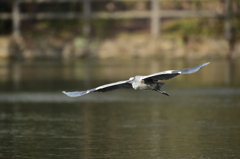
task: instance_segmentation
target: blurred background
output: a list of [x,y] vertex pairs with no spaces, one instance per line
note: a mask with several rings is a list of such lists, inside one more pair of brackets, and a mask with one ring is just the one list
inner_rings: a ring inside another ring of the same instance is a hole
[[[240,146],[240,70],[240,0],[234,0],[0,0],[0,150],[0,158],[61,158],[214,158],[238,158]],[[78,98],[69,98],[60,91],[73,91],[90,89],[104,84],[126,79],[136,75],[146,75],[162,71],[186,68],[201,64],[206,62],[212,62],[194,74],[178,76],[166,82],[168,84],[162,89],[169,93],[170,97],[150,91],[118,90],[106,93],[94,93]]]
[[215,59],[224,58],[239,58],[240,50],[239,45],[240,29],[239,15],[240,5],[238,0],[150,0],[44,0],[0,0],[0,46],[1,50],[0,55],[3,58],[32,59],[57,59],[55,60],[82,58],[98,58],[102,59],[109,58],[144,58],[149,57],[160,58],[192,58],[196,59],[207,58]]

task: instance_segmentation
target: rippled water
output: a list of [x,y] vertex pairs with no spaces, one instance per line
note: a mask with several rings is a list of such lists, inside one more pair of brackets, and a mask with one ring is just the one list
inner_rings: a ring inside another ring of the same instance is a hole
[[169,97],[150,91],[118,90],[106,93],[94,93],[78,98],[67,98],[60,90],[82,90],[118,80],[123,80],[136,74],[146,74],[171,69],[177,69],[192,66],[203,62],[182,62],[174,63],[168,62],[158,63],[154,61],[150,64],[144,61],[126,62],[123,67],[121,62],[93,62],[59,63],[18,63],[10,64],[2,63],[0,69],[0,158],[73,158],[164,158],[240,158],[240,78],[239,63],[217,62],[213,62],[195,74],[178,76],[170,80],[164,88],[171,96]]

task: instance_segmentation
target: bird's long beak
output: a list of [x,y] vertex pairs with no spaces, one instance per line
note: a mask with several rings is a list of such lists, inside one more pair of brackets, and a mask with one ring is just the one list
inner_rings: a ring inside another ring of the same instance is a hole
[[127,82],[131,84],[133,83],[134,79],[132,76]]

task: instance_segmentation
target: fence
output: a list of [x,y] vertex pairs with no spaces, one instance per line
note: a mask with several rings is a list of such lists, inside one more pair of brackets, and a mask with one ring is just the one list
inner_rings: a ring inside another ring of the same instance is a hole
[[[12,19],[13,29],[13,36],[18,37],[22,34],[20,33],[21,23],[22,20],[33,19],[39,20],[46,19],[74,19],[81,18],[84,20],[83,29],[83,34],[88,35],[91,31],[90,20],[91,18],[110,19],[134,19],[145,18],[150,19],[151,23],[150,22],[151,28],[151,33],[153,37],[159,37],[161,28],[161,18],[186,18],[193,17],[191,18],[205,17],[210,18],[225,17],[225,33],[228,38],[231,36],[231,32],[230,13],[229,15],[230,9],[230,4],[231,0],[224,0],[225,8],[224,13],[218,13],[213,11],[207,10],[196,10],[198,11],[190,10],[161,10],[161,2],[166,1],[183,1],[181,0],[111,0],[111,2],[129,1],[134,2],[138,2],[140,1],[147,2],[147,1],[151,3],[151,7],[150,10],[144,11],[126,11],[104,12],[93,12],[91,9],[91,3],[99,1],[107,1],[105,0],[12,0],[12,13],[0,13],[0,19],[4,20],[8,19]],[[81,13],[72,12],[58,13],[21,13],[20,7],[20,3],[32,3],[30,2],[39,3],[59,3],[66,2],[68,3],[79,2],[83,3],[83,12]],[[0,3],[5,3],[11,0],[1,0]],[[208,1],[206,0],[196,0],[199,1]],[[189,1],[194,1],[192,0],[186,0]],[[214,1],[220,1],[216,0]]]

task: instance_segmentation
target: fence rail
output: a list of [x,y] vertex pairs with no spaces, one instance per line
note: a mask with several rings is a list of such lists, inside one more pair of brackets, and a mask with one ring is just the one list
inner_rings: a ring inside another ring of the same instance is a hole
[[[212,18],[221,17],[225,17],[225,15],[212,11],[162,11],[156,16],[163,18],[191,18],[200,17],[198,18],[205,17]],[[149,18],[151,15],[151,13],[147,11],[140,11],[142,12],[136,11],[120,11],[118,12],[111,12],[113,13],[105,12],[101,12],[93,13],[91,14],[91,18],[112,19],[138,19]],[[70,19],[83,18],[85,14],[81,13],[72,12],[64,13],[66,12],[53,13],[49,13],[43,12],[45,13],[31,13],[33,14],[23,13],[20,16],[21,20],[32,19],[40,20],[45,19]],[[12,19],[12,14],[7,13],[3,13],[1,14],[0,15],[0,19],[5,19],[3,20]]]
[[[54,2],[58,3],[69,2],[82,2],[85,0],[18,0],[19,2],[24,3],[29,3],[33,2],[40,3],[50,3]],[[146,2],[151,0],[89,0],[92,2],[101,2],[105,1],[118,2]],[[170,2],[185,1],[185,2],[190,1],[194,1],[192,0],[158,0],[160,3],[160,1],[163,2]],[[196,1],[203,1],[207,2],[212,1],[221,1],[219,0],[193,0]],[[1,0],[0,2],[12,2],[16,0],[14,0]]]
[[[198,18],[203,17],[212,18],[225,17],[226,24],[225,31],[226,34],[229,34],[230,30],[229,11],[229,0],[225,0],[225,13],[218,13],[213,11],[205,10],[200,10],[196,11],[192,10],[161,10],[160,6],[160,2],[165,1],[183,1],[181,0],[111,0],[111,2],[123,1],[146,2],[151,2],[151,9],[147,11],[125,11],[103,12],[92,12],[91,7],[91,2],[96,2],[107,1],[105,0],[11,0],[13,1],[7,0],[1,0],[0,3],[12,2],[12,13],[0,13],[0,19],[5,20],[12,19],[13,23],[13,33],[14,37],[19,37],[21,33],[20,32],[21,20],[34,19],[40,20],[45,19],[74,19],[81,18],[84,20],[83,31],[85,35],[89,34],[91,29],[90,24],[90,18],[111,19],[137,19],[146,18],[150,19],[151,23],[150,22],[151,28],[151,33],[153,37],[157,37],[160,35],[161,19],[164,18]],[[32,3],[30,2],[39,3],[47,3],[49,2],[54,3],[69,2],[67,3],[79,2],[83,3],[83,13],[74,12],[46,13],[47,12],[41,13],[42,12],[36,13],[21,13],[20,8],[20,3]],[[207,0],[197,0],[200,1],[209,1]],[[218,0],[210,0],[213,1],[220,1]],[[191,1],[193,0],[186,0]]]

